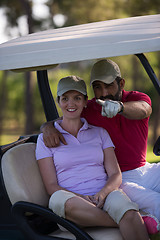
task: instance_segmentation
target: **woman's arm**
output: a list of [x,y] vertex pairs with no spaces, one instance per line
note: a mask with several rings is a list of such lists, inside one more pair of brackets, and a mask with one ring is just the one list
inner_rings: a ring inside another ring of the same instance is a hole
[[104,149],[104,166],[107,173],[108,177],[107,183],[105,187],[105,192],[106,190],[107,195],[112,191],[116,189],[118,189],[122,182],[122,176],[120,168],[114,151],[114,148],[111,147],[109,148]]
[[107,173],[108,177],[107,183],[106,184],[94,197],[94,201],[97,206],[101,208],[103,206],[105,199],[109,193],[113,191],[114,190],[118,189],[122,182],[122,175],[117,160],[114,150],[111,146],[110,148],[108,148],[104,149],[104,167]]
[[39,168],[42,178],[43,182],[48,193],[51,196],[55,191],[63,189],[58,185],[56,171],[53,161],[52,157],[48,157],[46,158],[45,158],[38,160],[38,164]]
[[[42,178],[44,184],[48,194],[51,196],[53,193],[59,190],[63,190],[68,191],[68,190],[58,185],[57,177],[56,172],[55,165],[54,165],[52,157],[48,157],[46,158],[45,158],[38,160],[38,164]],[[87,196],[75,193],[76,195],[81,197],[85,199],[90,202],[92,202],[90,198],[90,196]]]

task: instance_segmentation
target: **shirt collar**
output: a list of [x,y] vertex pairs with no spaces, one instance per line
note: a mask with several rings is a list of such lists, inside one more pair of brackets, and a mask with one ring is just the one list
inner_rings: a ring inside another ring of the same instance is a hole
[[[56,120],[58,121],[54,122],[54,125],[57,130],[62,133],[66,133],[64,134],[69,133],[63,129],[60,125],[60,123],[63,121],[61,120]],[[81,131],[91,128],[91,127],[86,120],[87,119],[81,118],[81,120],[84,124],[83,125],[79,131]]]

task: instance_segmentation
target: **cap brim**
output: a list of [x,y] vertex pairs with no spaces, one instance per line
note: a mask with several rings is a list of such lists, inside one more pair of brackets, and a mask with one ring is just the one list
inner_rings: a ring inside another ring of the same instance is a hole
[[115,79],[111,76],[108,77],[103,79],[104,78],[100,79],[95,79],[90,82],[90,85],[94,84],[93,83],[93,82],[98,81],[100,81],[104,83],[108,84],[112,83]]
[[79,92],[84,95],[87,95],[87,92],[82,91],[78,89],[74,88],[73,89],[69,88],[70,89],[67,89],[63,90],[65,89],[62,90],[57,93],[58,96],[61,96],[65,93],[69,91],[73,91],[72,90]]

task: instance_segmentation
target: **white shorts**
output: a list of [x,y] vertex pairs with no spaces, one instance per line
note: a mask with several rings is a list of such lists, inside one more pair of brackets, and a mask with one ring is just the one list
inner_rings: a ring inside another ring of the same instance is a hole
[[[107,197],[103,207],[103,210],[107,212],[118,225],[120,221],[124,214],[129,210],[134,210],[138,211],[139,210],[137,204],[133,203],[127,196],[122,190],[116,190],[112,192],[111,192]],[[66,190],[59,190],[52,194],[49,201],[49,208],[54,212],[61,217],[65,218],[65,204],[67,200],[73,197],[76,197],[77,195],[73,193],[65,191]]]
[[142,210],[153,215],[160,221],[160,169],[160,163],[146,163],[145,166],[132,170],[124,172],[122,172],[122,183],[121,187],[122,189],[127,195],[130,199],[138,204],[140,210]]

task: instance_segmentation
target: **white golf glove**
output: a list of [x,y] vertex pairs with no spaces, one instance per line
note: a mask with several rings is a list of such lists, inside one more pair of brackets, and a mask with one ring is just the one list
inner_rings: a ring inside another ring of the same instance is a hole
[[103,116],[107,116],[105,117],[111,118],[117,115],[117,113],[121,112],[122,108],[122,106],[118,101],[108,100],[102,101],[104,100],[97,99],[96,102],[101,105],[102,105],[102,110],[101,115]]

